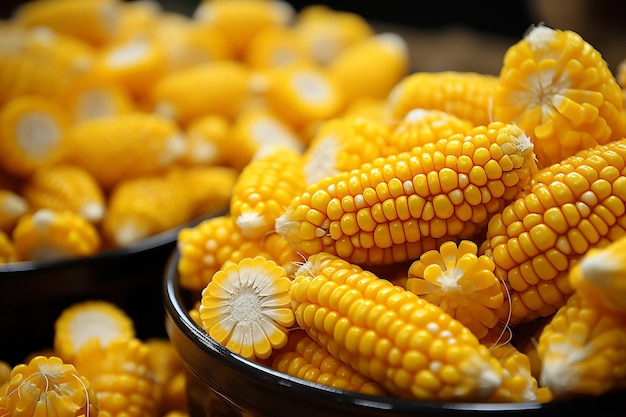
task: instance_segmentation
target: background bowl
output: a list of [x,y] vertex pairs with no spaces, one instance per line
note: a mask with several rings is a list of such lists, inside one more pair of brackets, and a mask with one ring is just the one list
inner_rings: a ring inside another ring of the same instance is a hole
[[188,314],[195,301],[190,293],[180,288],[177,271],[178,251],[174,250],[166,266],[163,285],[167,333],[187,369],[187,393],[190,416],[293,417],[323,416],[327,417],[364,416],[418,416],[422,417],[447,416],[493,416],[497,415],[518,416],[554,416],[558,413],[571,413],[578,415],[597,413],[601,409],[604,416],[626,416],[623,391],[592,398],[580,398],[569,401],[556,401],[544,404],[530,403],[511,404],[473,403],[447,403],[403,400],[396,398],[373,396],[340,390],[309,382],[278,372],[248,360],[224,347],[209,337],[203,329],[194,322]]

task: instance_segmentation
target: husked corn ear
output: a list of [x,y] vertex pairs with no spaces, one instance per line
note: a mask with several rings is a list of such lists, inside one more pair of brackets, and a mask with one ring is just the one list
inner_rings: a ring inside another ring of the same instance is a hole
[[0,385],[0,415],[20,417],[61,416],[97,416],[99,412],[98,401],[91,381],[79,372],[73,364],[65,363],[58,357],[35,356],[27,363],[21,363],[11,369],[9,380],[4,384]]
[[540,335],[537,348],[542,365],[540,380],[541,385],[549,388],[556,399],[568,398],[574,395],[599,395],[614,389],[626,387],[626,315],[622,314],[613,314],[590,303],[582,293],[575,292],[556,313]]
[[493,260],[485,255],[478,256],[478,248],[474,242],[467,240],[462,240],[458,245],[454,242],[450,241],[442,243],[438,250],[431,250],[422,254],[419,259],[413,262],[409,268],[406,289],[418,295],[427,301],[439,306],[445,312],[465,325],[479,338],[483,338],[489,330],[495,327],[498,322],[497,310],[503,305],[504,295],[499,281],[494,272],[495,266]]
[[64,309],[55,321],[53,344],[55,353],[64,361],[70,363],[74,361],[78,352],[92,338],[97,339],[100,346],[105,347],[117,339],[129,339],[135,337],[134,322],[125,312],[112,302],[101,300],[88,300],[75,303]]
[[[4,264],[18,261],[18,255],[16,250],[8,234],[0,229],[0,265]],[[2,384],[0,381],[0,385]]]
[[247,238],[260,238],[273,230],[276,219],[283,214],[291,199],[305,188],[305,182],[301,154],[290,149],[275,146],[251,161],[242,171],[234,185],[232,196],[230,202],[230,214],[241,231],[242,235]]
[[231,123],[226,117],[215,114],[211,114],[195,120],[188,125],[185,131],[187,138],[187,151],[180,160],[179,164],[187,166],[190,165],[230,165],[235,150],[231,145],[230,127]]
[[163,172],[181,158],[186,149],[185,139],[177,124],[171,120],[155,114],[137,112],[136,113],[91,119],[76,123],[68,130],[67,161],[90,172],[107,192],[124,179],[153,175]]
[[399,35],[391,32],[385,32],[370,36],[353,44],[338,54],[326,67],[329,76],[340,88],[344,99],[348,102],[359,98],[368,97],[383,99],[387,97],[394,87],[398,83],[407,75],[409,67],[409,55],[407,42]]
[[513,324],[554,313],[574,290],[568,278],[568,270],[591,248],[603,246],[625,235],[626,167],[626,140],[622,139],[582,151],[558,164],[545,168],[537,174],[528,190],[490,219],[487,230],[487,245],[492,254],[496,267],[496,273],[510,293],[511,299],[503,307],[501,316],[507,316],[510,312]]
[[234,250],[226,262],[233,262],[237,263],[246,258],[251,258],[259,255],[275,262],[286,270],[287,275],[291,277],[296,272],[298,265],[302,261],[302,257],[289,243],[289,242],[277,233],[270,233],[258,239],[243,242],[239,247]]
[[245,240],[242,235],[240,230],[236,225],[233,218],[229,215],[220,215],[203,221],[192,227],[185,227],[178,232],[177,247],[180,253],[180,257],[177,267],[180,278],[181,287],[190,290],[202,290],[211,280],[213,276],[230,257],[233,252],[242,245]]
[[289,293],[291,281],[283,268],[272,261],[260,256],[246,258],[238,263],[227,263],[218,271],[203,290],[199,310],[202,326],[212,338],[232,351],[252,360],[269,358],[272,352],[285,346],[288,338],[287,331],[295,322],[294,314],[290,307],[291,300]]
[[21,195],[11,190],[0,188],[0,230],[6,233],[10,233],[20,217],[28,212],[30,208],[28,201]]
[[63,158],[68,147],[67,133],[69,122],[67,113],[57,102],[43,96],[23,95],[11,100],[0,109],[0,156],[0,166],[9,173],[17,177],[24,178],[30,176],[36,169],[45,165],[57,163]]
[[345,116],[331,119],[322,123],[312,138],[310,144],[304,152],[304,167],[307,186],[318,182],[326,177],[335,175],[343,171],[347,171],[358,168],[364,163],[372,161],[376,158],[384,155],[389,133],[389,127],[384,123],[375,119],[358,116]]
[[299,37],[293,27],[277,26],[270,26],[260,31],[250,42],[246,47],[244,55],[242,59],[249,67],[259,70],[268,70],[275,67],[279,67],[296,64],[302,62],[313,62],[313,58],[304,41]]
[[385,395],[386,391],[380,384],[361,374],[348,365],[337,359],[302,330],[296,329],[289,332],[289,340],[286,346],[274,354],[272,358],[271,368],[283,373],[308,381],[340,389],[372,395]]
[[492,112],[495,89],[499,84],[499,77],[494,75],[470,72],[444,71],[440,72],[415,72],[404,77],[392,90],[388,98],[388,103],[392,116],[400,120],[410,111],[416,108],[440,110],[450,113],[476,126],[485,125],[493,121]]
[[106,202],[104,193],[95,179],[90,173],[82,168],[71,165],[59,164],[40,168],[34,172],[22,189],[22,193],[32,211],[44,208],[59,210],[70,210],[77,213],[90,222],[97,223],[103,219],[106,212]]
[[416,259],[426,250],[435,249],[445,240],[470,239],[483,230],[491,216],[499,212],[530,182],[531,174],[536,169],[531,142],[518,126],[495,122],[487,126],[477,126],[469,135],[459,134],[416,148],[411,151],[377,159],[356,169],[328,177],[310,186],[302,193],[294,198],[284,214],[276,220],[275,229],[300,251],[308,255],[323,251],[332,253],[358,264],[386,264]]
[[545,389],[539,392],[538,381],[531,375],[531,366],[529,358],[510,343],[507,343],[499,345],[493,346],[490,350],[492,356],[496,357],[500,362],[502,366],[504,375],[502,384],[489,400],[495,402],[545,402],[551,398],[549,393],[544,393]]
[[150,364],[149,347],[142,341],[136,338],[112,340],[107,346],[101,346],[96,339],[91,339],[78,351],[74,363],[76,367],[90,382],[97,397],[100,416],[123,417],[157,417],[158,403],[156,384]]
[[481,401],[493,394],[502,381],[502,370],[499,363],[468,329],[445,313],[438,307],[410,292],[331,254],[321,252],[309,257],[296,274],[291,287],[292,308],[295,313],[297,322],[308,335],[333,355],[364,375],[378,382],[391,393],[402,397],[426,400],[461,401]]
[[623,106],[621,88],[600,53],[575,32],[567,30],[554,30],[542,24],[531,29],[524,38],[507,50],[499,77],[500,81],[495,91],[493,109],[496,120],[516,123],[530,135],[541,168],[557,163],[581,150],[622,138],[625,133],[620,127]]
[[95,226],[78,214],[68,210],[40,209],[33,213],[23,215],[19,220],[12,233],[13,242],[21,260],[46,261],[68,258],[90,256],[98,252],[101,247],[101,239]]

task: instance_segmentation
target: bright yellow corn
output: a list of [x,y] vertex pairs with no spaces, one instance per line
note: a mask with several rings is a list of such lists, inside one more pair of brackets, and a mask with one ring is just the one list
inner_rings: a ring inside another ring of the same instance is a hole
[[102,187],[108,191],[124,179],[157,174],[163,172],[174,164],[186,152],[186,144],[184,136],[176,123],[164,117],[148,113],[134,113],[87,120],[73,124],[68,133],[67,161],[89,171]]
[[195,120],[188,125],[185,130],[187,138],[187,151],[178,163],[182,165],[229,165],[230,161],[234,158],[233,154],[239,150],[231,146],[230,127],[230,122],[226,117],[215,114],[211,114]]
[[250,162],[242,171],[235,184],[230,202],[230,214],[241,231],[242,235],[247,238],[259,238],[273,230],[276,218],[283,214],[291,199],[305,188],[305,181],[301,156],[298,152],[282,147],[275,147],[266,151]]
[[626,139],[583,151],[539,172],[535,177],[530,189],[490,219],[487,231],[487,242],[495,263],[497,276],[502,280],[511,299],[502,309],[501,317],[506,317],[510,312],[513,324],[552,314],[565,303],[566,298],[574,291],[568,277],[568,270],[591,248],[603,246],[626,234],[625,216],[626,186]]
[[237,263],[246,258],[251,258],[259,255],[275,262],[286,270],[287,275],[291,277],[296,271],[303,258],[289,243],[289,242],[280,235],[276,233],[270,233],[260,238],[243,242],[240,246],[233,251],[230,256],[225,262],[232,262]]
[[59,162],[68,148],[68,142],[67,133],[69,120],[66,111],[56,102],[51,99],[40,96],[23,95],[13,99],[2,107],[0,111],[0,165],[10,174],[23,178],[30,176],[36,169],[42,166]]
[[86,85],[78,83],[71,90],[64,102],[73,121],[76,122],[102,117],[110,117],[122,114],[128,114],[138,110],[138,108],[130,92],[126,89],[119,85],[102,81],[98,81],[93,83],[86,82]]
[[531,29],[525,37],[507,50],[499,77],[500,81],[494,96],[493,109],[495,119],[506,122],[515,122],[528,133],[534,144],[539,166],[544,167],[557,163],[580,150],[621,138],[625,135],[620,126],[623,106],[620,86],[600,53],[575,32],[564,30],[556,30],[540,25]]
[[361,374],[348,365],[332,356],[329,352],[306,334],[303,330],[298,329],[290,331],[287,345],[273,355],[271,367],[278,371],[301,379],[335,388],[372,395],[386,395],[385,389],[380,384]]
[[467,240],[462,240],[457,247],[456,243],[449,241],[442,244],[438,250],[431,250],[422,254],[419,259],[413,262],[409,268],[406,289],[411,291],[439,307],[448,314],[466,326],[480,339],[486,335],[489,329],[494,328],[498,322],[497,310],[503,305],[504,296],[499,281],[494,272],[495,266],[493,260],[486,255],[478,256],[478,248],[474,242]]
[[72,363],[80,350],[91,338],[97,338],[100,346],[105,347],[117,339],[130,339],[135,337],[134,321],[124,311],[111,302],[102,300],[88,300],[75,303],[64,309],[55,321],[53,344],[55,353],[63,360],[68,363]]
[[101,249],[101,239],[95,226],[76,213],[66,210],[62,211],[47,209],[40,209],[33,213],[22,216],[15,227],[12,234],[13,242],[21,260],[45,261],[76,257],[82,257],[94,255]]
[[[163,415],[167,412],[174,409],[186,410],[186,401],[184,373],[184,366],[177,352],[171,342],[166,338],[153,337],[143,341],[148,348],[148,355],[150,366],[156,386],[155,387],[157,392],[155,395],[159,401],[159,415]],[[183,390],[180,390],[181,386],[181,381]]]
[[252,360],[269,358],[272,352],[285,346],[288,340],[287,331],[295,322],[294,314],[290,307],[291,301],[289,294],[291,281],[283,268],[272,261],[260,256],[246,258],[238,263],[228,263],[214,275],[203,291],[199,310],[203,328],[215,340],[234,352]]
[[97,223],[103,219],[106,212],[106,202],[104,193],[95,179],[88,171],[76,166],[59,164],[38,169],[26,182],[22,190],[22,194],[31,209],[36,210],[44,208],[59,210],[70,210],[77,213],[90,222]]
[[609,313],[604,309],[598,309],[585,298],[584,294],[574,293],[556,313],[540,335],[537,348],[542,365],[540,380],[541,385],[549,388],[553,394],[555,399],[568,398],[574,395],[599,395],[608,391],[626,387],[626,315]]
[[98,400],[91,381],[80,373],[73,364],[65,363],[58,357],[52,357],[36,356],[26,364],[26,363],[16,365],[11,371],[9,381],[0,387],[0,415],[10,417],[73,416],[82,417],[97,416],[99,412]]
[[530,181],[531,173],[536,169],[530,140],[518,127],[496,122],[487,126],[476,127],[469,135],[458,134],[407,152],[375,160],[355,170],[328,177],[310,186],[301,194],[294,198],[284,214],[276,220],[276,230],[306,255],[326,251],[358,264],[386,264],[416,259],[426,250],[435,249],[445,240],[472,238],[482,231],[492,215],[500,212]]
[[20,217],[28,212],[30,208],[27,200],[22,196],[11,190],[0,188],[0,230],[6,233],[10,233]]
[[495,90],[499,83],[499,77],[494,75],[469,72],[444,71],[440,72],[418,72],[407,75],[394,87],[388,98],[388,104],[393,117],[400,120],[410,111],[417,108],[440,110],[450,113],[476,126],[487,124],[495,120],[492,114],[493,102]]
[[0,231],[0,265],[4,264],[18,261],[18,255],[16,250],[8,234],[1,230]]
[[129,2],[120,2],[117,7],[117,17],[116,30],[112,42],[120,40],[132,38],[138,36],[143,36],[154,30],[158,27],[159,18],[163,15],[168,15],[160,3],[149,1],[133,1]]
[[246,47],[243,61],[252,68],[260,70],[269,70],[270,68],[291,65],[302,62],[312,62],[313,58],[308,50],[306,45],[302,39],[297,34],[293,27],[279,26],[271,26],[264,29],[254,37]]
[[445,313],[438,307],[401,288],[336,256],[322,252],[311,256],[299,270],[291,287],[292,306],[298,324],[318,343],[333,355],[364,375],[378,382],[391,393],[400,397],[427,400],[460,401],[481,401],[493,394],[502,381],[502,370],[499,363],[468,329]]
[[504,373],[502,384],[489,400],[493,402],[533,402],[537,401],[544,402],[550,397],[546,398],[544,393],[539,393],[538,381],[531,375],[531,366],[529,358],[510,343],[506,343],[490,348],[491,355],[497,358],[501,363]]

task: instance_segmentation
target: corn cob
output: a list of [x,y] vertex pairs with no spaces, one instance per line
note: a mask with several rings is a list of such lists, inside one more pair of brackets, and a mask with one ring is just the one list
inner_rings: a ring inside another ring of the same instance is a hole
[[131,113],[137,111],[138,107],[129,91],[121,86],[113,83],[101,81],[86,82],[77,82],[71,90],[64,102],[74,123],[79,123],[86,120],[102,117],[112,117],[118,115]]
[[183,376],[183,381],[182,388],[185,388],[184,379],[184,366],[177,352],[171,342],[167,339],[156,337],[145,340],[144,343],[148,348],[148,357],[157,393],[155,395],[158,399],[159,407],[159,415],[163,415],[168,411],[175,409],[186,409],[185,391],[180,389],[181,387],[179,374]]
[[442,71],[444,72],[415,72],[404,77],[392,90],[388,98],[388,103],[392,117],[399,119],[403,118],[408,112],[416,108],[439,110],[452,114],[476,126],[485,125],[493,121],[492,113],[493,101],[496,87],[500,84],[499,77],[494,75],[470,72]]
[[305,187],[305,181],[301,157],[299,153],[287,148],[275,147],[254,159],[243,169],[234,186],[230,206],[230,214],[241,231],[242,235],[247,238],[260,238],[267,233],[273,231],[276,218],[284,213],[284,209],[295,195],[299,194]]
[[599,395],[614,389],[626,386],[626,318],[625,314],[613,314],[590,303],[583,294],[575,292],[556,313],[540,335],[537,348],[542,365],[540,380],[541,385],[549,388],[556,399],[568,398],[574,395]]
[[93,255],[101,249],[101,239],[95,226],[74,212],[66,210],[62,211],[47,209],[40,209],[35,212],[24,215],[20,218],[12,233],[13,243],[21,260],[42,261],[48,261],[76,257],[84,257]]
[[385,395],[386,393],[382,386],[369,378],[362,375],[346,364],[332,356],[329,352],[307,335],[303,330],[296,329],[289,332],[289,340],[286,346],[274,354],[272,358],[271,368],[283,373],[308,381],[335,388],[372,395]]
[[409,67],[409,56],[407,43],[400,35],[390,32],[386,32],[370,36],[348,47],[332,60],[327,66],[328,75],[340,88],[344,98],[348,103],[358,98],[369,97],[379,99],[387,98],[392,89],[407,75]]
[[20,217],[28,212],[30,207],[28,201],[20,195],[8,189],[4,189],[0,188],[0,231],[10,233]]
[[185,152],[186,142],[177,124],[171,120],[151,113],[132,113],[82,121],[73,125],[68,133],[67,161],[90,172],[102,187],[107,191],[111,189],[123,179],[157,174],[172,166]]
[[386,264],[418,258],[424,251],[437,248],[442,241],[475,237],[487,224],[490,216],[501,211],[529,182],[535,168],[531,142],[517,126],[496,123],[477,127],[468,136],[458,134],[407,152],[378,159],[355,170],[324,179],[310,186],[301,194],[295,197],[283,215],[276,220],[276,230],[302,252],[310,255],[324,250],[358,264]]
[[488,398],[501,384],[502,370],[499,363],[468,329],[445,313],[438,307],[401,288],[334,255],[321,252],[310,257],[297,273],[291,288],[292,307],[298,324],[318,343],[333,355],[364,375],[378,382],[392,394],[405,398],[452,401],[479,401]]
[[97,398],[93,387],[88,378],[79,373],[73,364],[65,363],[58,357],[52,357],[36,356],[27,363],[17,364],[11,371],[9,380],[4,384],[0,386],[0,415],[9,417],[70,416],[97,416],[99,411]]
[[457,247],[456,243],[449,241],[442,244],[438,250],[433,250],[423,253],[418,260],[414,261],[409,268],[406,289],[420,296],[427,301],[439,306],[443,311],[459,321],[469,329],[479,338],[483,338],[489,330],[495,327],[499,318],[496,312],[503,305],[504,297],[500,283],[494,272],[495,266],[493,260],[485,255],[477,256],[478,248],[472,241],[462,240]]
[[221,215],[202,221],[196,226],[182,228],[178,234],[177,245],[180,254],[180,258],[177,267],[180,278],[180,284],[183,289],[200,291],[210,282],[213,276],[229,258],[234,251],[241,246],[245,240],[230,215]]
[[144,342],[136,338],[114,339],[105,347],[101,346],[96,339],[88,340],[77,353],[74,363],[76,367],[91,383],[97,397],[100,415],[115,417],[157,417],[158,405],[158,399],[149,358],[149,349]]
[[67,133],[69,120],[65,110],[56,102],[48,98],[40,96],[23,95],[15,98],[4,105],[0,111],[0,165],[10,174],[23,178],[30,176],[36,169],[42,166],[59,162],[67,149]]
[[249,359],[268,359],[274,350],[284,347],[287,342],[287,329],[295,323],[294,314],[290,307],[291,300],[289,296],[290,280],[283,268],[270,260],[259,256],[252,258],[246,258],[238,263],[228,263],[214,275],[203,291],[199,309],[202,326],[211,337],[232,351]]
[[231,137],[229,136],[230,122],[225,116],[211,114],[195,120],[188,125],[185,130],[187,138],[187,151],[178,163],[185,166],[194,165],[228,165],[233,158],[234,149],[230,144]]
[[270,68],[291,65],[302,62],[313,62],[313,58],[307,48],[304,42],[296,33],[293,27],[279,26],[271,26],[260,31],[250,42],[246,47],[244,55],[242,59],[249,67],[259,70],[269,70]]
[[534,144],[539,166],[544,167],[557,163],[581,150],[622,138],[625,132],[619,128],[623,106],[620,86],[599,53],[576,32],[556,30],[540,25],[531,29],[523,39],[509,48],[506,52],[494,98],[493,109],[496,120],[516,123],[529,134]]
[[294,248],[289,245],[289,242],[277,233],[270,233],[260,238],[243,242],[239,247],[234,250],[225,262],[232,262],[237,263],[246,258],[252,258],[258,255],[273,261],[285,269],[287,275],[291,277],[296,271],[298,267],[297,265],[302,261],[302,257]]
[[104,193],[95,179],[88,171],[76,166],[59,164],[38,169],[26,182],[22,190],[22,194],[31,209],[36,210],[44,208],[59,210],[69,210],[75,212],[90,222],[97,223],[103,219],[106,211],[106,202]]
[[486,243],[496,266],[496,273],[510,293],[510,303],[506,303],[501,310],[501,318],[511,314],[511,324],[532,320],[540,316],[547,316],[555,312],[572,292],[573,288],[568,278],[568,270],[591,248],[604,246],[625,234],[624,217],[626,196],[625,192],[626,140],[623,139],[583,151],[539,172],[529,190],[492,217],[488,225]]
[[106,347],[113,341],[117,339],[130,339],[135,337],[134,321],[123,310],[111,302],[103,300],[87,300],[72,304],[64,309],[55,321],[53,344],[55,353],[63,360],[68,363],[72,363],[80,350],[90,339],[96,338],[102,347]]
[[493,402],[546,402],[551,398],[549,394],[545,392],[545,387],[540,391],[537,380],[531,375],[531,366],[529,358],[510,343],[495,346],[490,349],[491,355],[497,358],[500,362],[502,366],[504,374],[502,384],[489,400]]
[[16,250],[8,234],[1,230],[0,231],[0,265],[4,264],[18,261],[18,255]]

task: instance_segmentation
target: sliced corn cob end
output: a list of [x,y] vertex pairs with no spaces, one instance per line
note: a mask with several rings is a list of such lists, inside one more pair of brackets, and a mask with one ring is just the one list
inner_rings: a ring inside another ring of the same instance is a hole
[[0,188],[0,231],[10,233],[20,217],[28,212],[30,208],[27,200],[19,194],[11,190]]
[[217,272],[211,281],[202,292],[202,298],[199,311],[203,327],[211,337],[232,351],[249,359],[267,359],[274,350],[284,347],[287,342],[287,330],[295,321],[290,305],[289,289],[291,281],[287,276],[285,270],[274,262],[259,256],[254,258],[246,258],[237,264],[229,263]]

